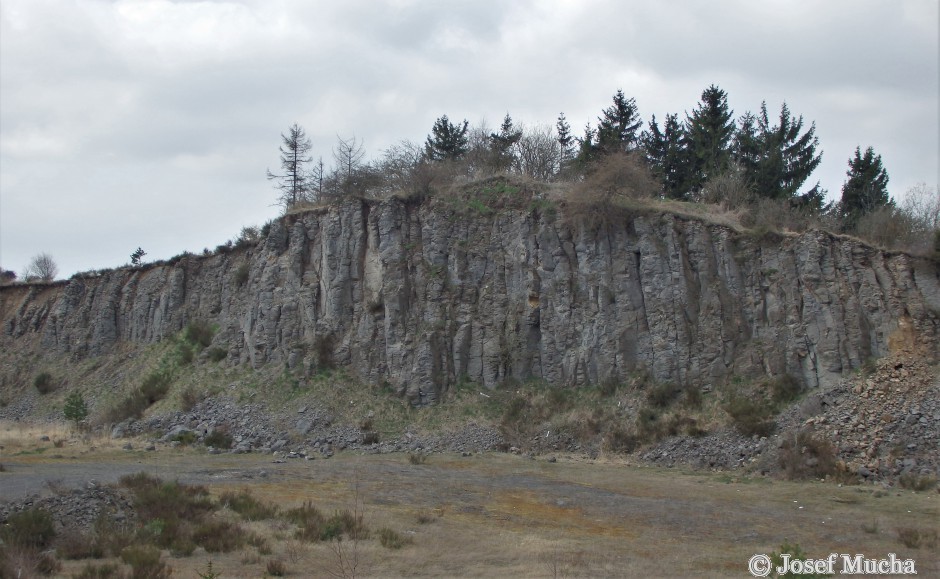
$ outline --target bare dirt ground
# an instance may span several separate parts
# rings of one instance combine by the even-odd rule
[[[105,441],[68,441],[57,446],[50,442],[3,443],[0,501],[20,501],[27,496],[115,482],[121,475],[143,471],[180,482],[206,484],[214,494],[237,487],[250,488],[254,495],[288,509],[309,500],[325,511],[358,507],[371,528],[389,527],[414,541],[400,550],[385,549],[372,539],[357,543],[357,576],[617,577],[730,576],[749,577],[747,561],[753,554],[779,551],[782,543],[799,544],[812,558],[840,552],[882,558],[891,553],[916,560],[919,576],[940,576],[940,564],[936,550],[908,547],[899,542],[898,529],[937,530],[940,493],[885,490],[875,486],[842,487],[829,483],[792,483],[763,478],[735,478],[727,474],[634,466],[621,462],[559,457],[557,462],[496,453],[431,455],[425,464],[411,464],[405,454],[371,455],[341,453],[331,459],[278,461],[269,454],[209,455],[201,450],[158,447],[156,451],[124,450]],[[334,553],[327,544],[300,544],[282,522],[250,523],[273,541],[273,555],[285,562],[291,577],[331,576]],[[209,555],[200,549],[190,557],[165,556],[178,577],[196,577],[210,559],[223,577],[262,577],[267,559],[246,552]],[[61,576],[76,572],[84,563],[66,562]]]

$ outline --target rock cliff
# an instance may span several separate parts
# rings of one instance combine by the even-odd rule
[[[0,343],[6,351],[79,359],[167,338],[198,318],[218,327],[212,345],[228,351],[228,364],[279,364],[310,370],[323,363],[343,365],[369,382],[388,382],[416,403],[429,402],[458,380],[473,380],[489,388],[508,378],[538,378],[565,386],[598,383],[644,369],[660,380],[710,387],[737,375],[789,373],[811,387],[825,385],[872,357],[883,356],[900,328],[936,357],[940,319],[940,275],[934,262],[897,253],[885,253],[855,240],[821,232],[757,235],[666,212],[641,211],[600,224],[541,209],[461,210],[435,199],[421,203],[394,200],[350,202],[291,215],[274,222],[258,244],[208,256],[188,256],[168,263],[121,269],[50,285],[0,287]]]

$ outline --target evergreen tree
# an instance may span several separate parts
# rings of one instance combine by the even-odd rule
[[[854,225],[858,218],[879,208],[893,203],[887,191],[888,175],[882,163],[881,156],[875,154],[872,147],[868,147],[863,156],[858,146],[853,157],[849,159],[847,174],[848,179],[842,187],[841,208],[844,215],[850,225]]]
[[[602,112],[602,116],[598,118],[597,145],[603,153],[625,152],[635,148],[638,138],[637,131],[642,125],[642,121],[639,116],[638,109],[634,99],[625,97],[622,90],[618,89],[613,98],[613,104]]]
[[[131,261],[132,265],[137,266],[141,264],[141,260],[146,253],[140,246],[131,254]]]
[[[640,140],[645,150],[647,160],[653,173],[663,183],[663,192],[667,198],[678,199],[687,199],[689,194],[690,162],[684,126],[678,122],[678,116],[674,114],[667,114],[662,131],[658,125],[654,114],[649,125],[649,130],[642,133]]]
[[[732,143],[732,156],[735,162],[749,174],[753,174],[759,165],[762,153],[758,131],[758,118],[748,111],[738,119],[738,127],[734,135]]]
[[[283,143],[280,149],[280,158],[283,174],[279,175],[267,170],[267,179],[276,181],[275,187],[282,192],[278,202],[288,209],[304,199],[307,193],[308,186],[305,165],[313,160],[307,156],[312,146],[302,127],[295,123],[290,127],[287,135],[281,134]]]
[[[514,128],[512,119],[507,112],[500,129],[499,133],[490,133],[490,147],[495,157],[495,163],[498,169],[503,170],[507,170],[512,168],[514,162],[515,156],[513,149],[522,137],[522,131]]]
[[[436,120],[432,130],[432,134],[428,136],[425,145],[426,156],[432,161],[457,160],[467,152],[469,144],[468,135],[468,121],[464,120],[462,125],[455,125],[450,122],[446,114]]]
[[[590,123],[586,123],[584,130],[584,136],[578,139],[578,151],[573,161],[574,164],[578,169],[583,170],[595,160],[600,153],[600,149],[596,142],[597,130],[593,129]]]
[[[775,199],[790,199],[797,195],[797,191],[821,162],[821,154],[816,154],[818,139],[815,135],[815,123],[802,135],[803,117],[793,118],[785,102],[782,106],[777,124],[772,126],[767,110],[766,103],[762,103],[760,115],[756,117],[748,113],[741,118],[734,149],[736,160],[744,167],[747,178],[752,183],[757,194],[763,197]],[[808,195],[822,201],[813,191],[818,191],[818,183]]]
[[[565,117],[564,113],[560,113],[556,124],[556,128],[558,136],[557,140],[560,147],[560,168],[563,169],[572,157],[573,153],[573,145],[576,139],[572,136],[570,126]]]
[[[63,409],[63,416],[68,420],[73,421],[76,425],[85,419],[88,414],[87,406],[81,393],[76,390],[67,396]]]
[[[687,145],[691,159],[690,184],[694,190],[700,189],[708,179],[718,176],[727,171],[731,157],[731,144],[735,129],[732,113],[728,106],[726,93],[714,84],[703,91],[699,105],[687,119],[686,123]]]

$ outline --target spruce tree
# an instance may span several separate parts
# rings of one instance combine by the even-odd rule
[[[583,137],[578,139],[578,151],[572,163],[581,171],[585,170],[597,157],[600,153],[600,149],[596,141],[597,131],[593,129],[590,123],[586,123]]]
[[[735,123],[727,102],[727,94],[714,84],[703,91],[699,105],[691,115],[687,115],[686,125],[687,145],[691,159],[690,182],[691,188],[698,191],[709,179],[724,173],[728,168],[731,157],[731,144],[735,129]]]
[[[513,148],[519,141],[522,137],[522,131],[515,128],[509,113],[507,113],[500,128],[499,133],[490,133],[490,146],[495,158],[495,164],[499,170],[508,170],[512,168],[515,158],[515,154]]]
[[[887,188],[889,177],[882,163],[881,156],[875,154],[872,147],[868,147],[863,156],[861,149],[857,147],[853,157],[848,162],[847,179],[842,188],[841,209],[849,225],[852,226],[860,217],[892,203]]]
[[[436,120],[432,128],[432,134],[428,136],[425,145],[425,153],[428,159],[433,161],[456,160],[463,156],[467,151],[469,146],[468,134],[468,121],[464,120],[461,124],[455,125],[451,123],[446,114]]]
[[[558,136],[557,140],[560,147],[559,156],[560,154],[560,169],[563,170],[572,157],[573,153],[573,146],[575,139],[571,133],[571,128],[563,112],[560,113],[556,124],[556,128]]]
[[[752,183],[757,194],[765,198],[778,199],[790,199],[797,195],[798,190],[820,164],[822,156],[816,154],[818,139],[815,135],[815,122],[802,135],[803,117],[793,118],[785,102],[782,107],[776,124],[771,124],[767,110],[766,103],[762,103],[760,115],[756,117],[749,113],[741,117],[734,147],[735,158],[744,168],[747,179]],[[805,195],[814,196],[811,191]]]
[[[634,98],[627,99],[622,90],[618,89],[613,98],[613,104],[602,112],[602,116],[598,118],[597,145],[601,151],[607,154],[618,152],[624,152],[632,150],[636,146],[638,138],[637,132],[642,124]]]
[[[661,131],[654,115],[649,125],[649,130],[642,134],[640,140],[645,150],[647,160],[654,175],[658,177],[663,185],[663,191],[666,198],[679,199],[687,199],[689,194],[690,162],[684,126],[678,121],[678,116],[674,114],[667,114]]]

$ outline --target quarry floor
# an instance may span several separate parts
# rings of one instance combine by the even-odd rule
[[[26,496],[115,482],[121,475],[144,471],[181,482],[207,485],[214,494],[234,488],[249,488],[255,496],[289,508],[310,500],[325,511],[358,507],[370,528],[389,527],[414,541],[400,550],[385,549],[373,540],[361,542],[359,576],[413,576],[652,577],[695,576],[750,577],[746,564],[753,554],[780,551],[782,543],[799,544],[810,557],[861,553],[874,558],[914,558],[920,576],[940,576],[940,561],[935,548],[910,548],[899,542],[899,530],[913,528],[935,533],[940,519],[940,495],[935,490],[921,493],[870,486],[843,486],[820,482],[789,482],[760,477],[737,477],[726,473],[639,466],[622,462],[559,456],[556,462],[498,453],[430,455],[424,464],[412,464],[406,454],[366,455],[341,452],[329,460],[282,460],[263,454],[207,454],[202,449],[158,447],[156,451],[126,450],[106,442],[68,442],[59,446],[11,443],[1,439],[0,501],[22,501]],[[275,525],[263,531],[275,538],[274,551],[287,562],[291,577],[329,576],[329,547],[275,539],[290,536]],[[223,577],[261,577],[265,564],[237,554],[208,554],[199,549],[191,557],[167,557],[177,576],[195,576],[211,560]],[[81,569],[79,562],[69,562],[62,573]]]

